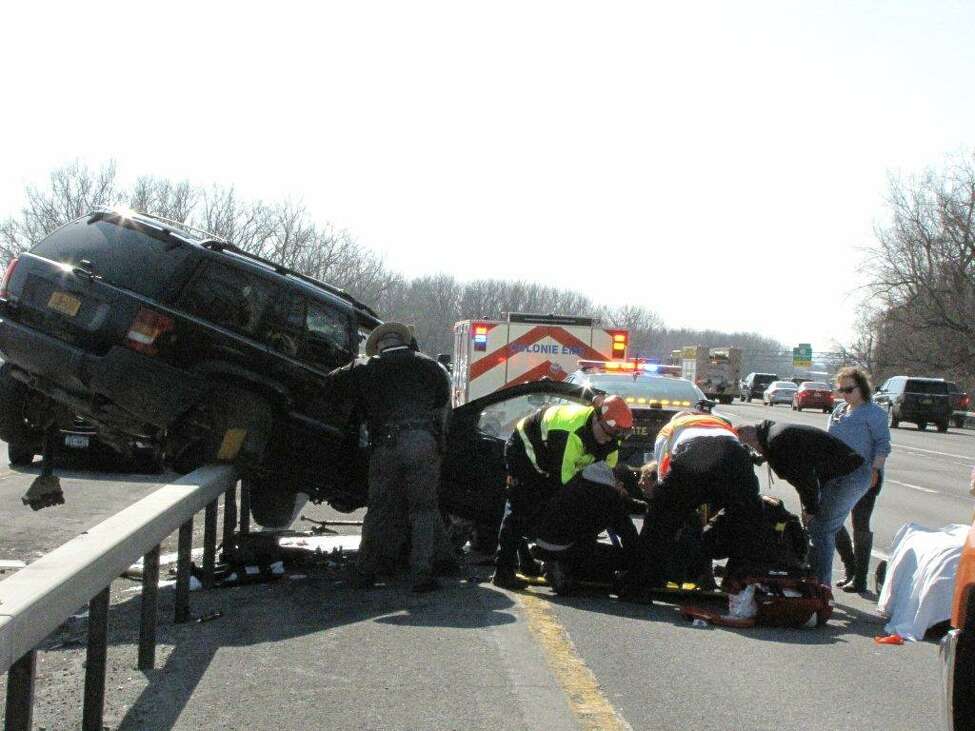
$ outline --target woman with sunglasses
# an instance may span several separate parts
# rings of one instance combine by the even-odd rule
[[[871,489],[879,484],[885,460],[891,449],[886,413],[872,401],[869,379],[861,369],[851,367],[840,370],[836,377],[837,391],[844,397],[844,402],[836,406],[829,419],[827,430],[857,452],[864,460],[864,464],[850,474],[830,480],[822,491],[819,510],[811,519],[808,527],[812,546],[809,559],[813,572],[822,584],[832,584],[832,565],[837,533],[854,507]],[[866,553],[864,561],[869,562],[869,549],[862,535],[860,553]]]

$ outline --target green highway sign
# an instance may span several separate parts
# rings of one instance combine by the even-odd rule
[[[810,368],[812,364],[812,349],[811,344],[805,343],[800,343],[798,346],[793,348],[793,366],[797,368]]]

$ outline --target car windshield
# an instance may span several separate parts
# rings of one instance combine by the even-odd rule
[[[507,440],[521,419],[541,407],[556,403],[586,403],[582,400],[576,399],[562,395],[533,393],[515,397],[492,404],[484,409],[478,417],[477,428],[488,435]]]
[[[692,383],[684,379],[661,376],[640,375],[635,378],[628,374],[597,374],[589,377],[588,381],[594,388],[623,397],[629,403],[639,405],[650,402],[659,402],[664,405],[692,406],[705,397],[702,391]]]
[[[802,390],[831,390],[831,387],[825,383],[819,382],[806,382],[801,385]]]
[[[796,384],[788,381],[775,381],[770,386],[771,389],[797,389]]]

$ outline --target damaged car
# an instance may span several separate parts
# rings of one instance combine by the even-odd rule
[[[324,375],[356,358],[363,335],[382,323],[370,308],[340,289],[243,251],[227,241],[181,223],[124,210],[101,209],[61,227],[9,263],[0,286],[0,415],[0,438],[13,445],[31,443],[82,418],[107,442],[141,441],[161,444],[165,462],[180,473],[212,461],[235,462],[251,487],[251,507],[256,521],[273,524],[284,519],[281,495],[304,491],[314,499],[341,501],[360,477],[349,466],[360,445],[350,404],[325,403],[320,395]],[[33,508],[53,503],[44,495],[27,495]]]

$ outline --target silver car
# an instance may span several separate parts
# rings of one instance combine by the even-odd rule
[[[763,403],[769,406],[773,406],[777,403],[791,405],[798,388],[796,384],[790,381],[773,381],[763,393]]]

